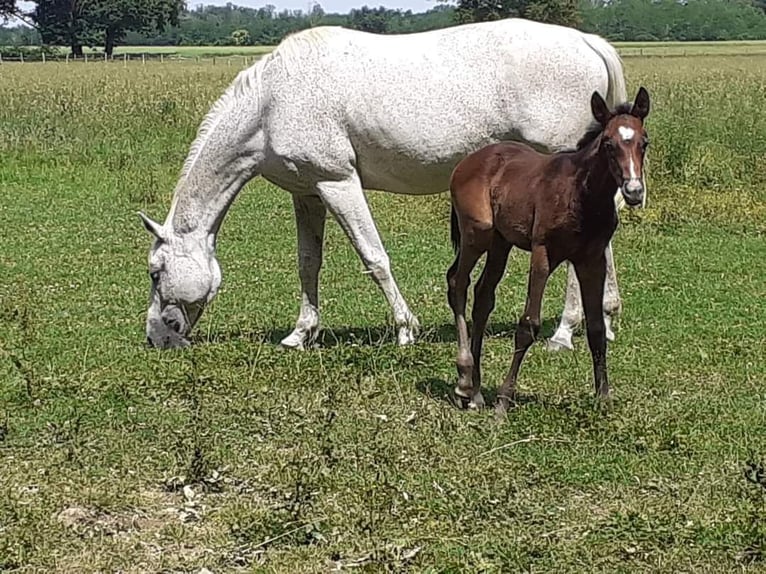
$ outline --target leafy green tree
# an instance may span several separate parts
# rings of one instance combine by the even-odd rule
[[[457,20],[462,23],[495,20],[511,17],[517,17],[569,26],[577,26],[580,22],[580,15],[578,0],[458,0],[456,14]]]
[[[348,22],[351,27],[358,30],[375,33],[384,33],[387,31],[388,23],[392,16],[396,11],[388,9],[382,6],[375,8],[371,8],[366,5],[359,9],[352,9],[349,14],[348,18]]]
[[[74,57],[83,57],[83,46],[93,45],[98,39],[96,31],[86,19],[85,11],[87,4],[87,0],[38,0],[32,16],[44,44],[69,46]]]
[[[116,43],[124,38],[127,31],[148,32],[154,30],[162,32],[166,26],[177,24],[179,14],[184,6],[183,0],[92,0],[87,4],[85,17],[89,26],[97,30],[106,54],[111,57]]]
[[[251,44],[251,39],[248,30],[244,29],[239,29],[232,32],[230,36],[231,43],[236,46],[242,46]]]

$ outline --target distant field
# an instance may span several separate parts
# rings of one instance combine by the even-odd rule
[[[367,194],[401,288],[424,326],[416,346],[396,347],[388,308],[336,222],[329,219],[321,291],[324,331],[320,347],[302,353],[280,351],[274,344],[292,328],[300,305],[291,197],[259,177],[246,187],[224,222],[217,249],[224,276],[222,290],[194,333],[195,346],[175,353],[146,349],[143,329],[149,285],[146,263],[150,240],[135,212],[164,219],[181,166],[203,115],[239,69],[219,64],[10,65],[0,67],[0,571],[17,573],[178,572],[309,574],[330,572],[696,574],[763,572],[766,559],[766,284],[766,115],[763,110],[766,55],[689,58],[626,58],[630,96],[640,84],[651,91],[648,209],[624,215],[615,239],[615,257],[625,309],[608,355],[615,402],[608,412],[593,408],[590,359],[584,337],[576,337],[576,351],[553,355],[534,345],[519,378],[522,404],[500,425],[491,412],[460,412],[450,402],[456,347],[444,276],[451,261],[448,196],[407,197],[381,193]],[[489,397],[506,372],[513,352],[513,329],[524,302],[528,254],[516,252],[500,287],[484,361],[484,383]],[[562,308],[564,272],[553,276],[544,306],[544,336],[549,336]]]
[[[690,56],[713,55],[723,56],[730,55],[766,55],[766,41],[725,41],[721,42],[613,42],[623,56]]]
[[[722,42],[613,42],[622,56],[627,57],[711,56],[766,55],[766,41],[724,41]],[[124,53],[134,57],[141,54],[157,56],[161,54],[170,57],[193,58],[204,58],[238,56],[261,56],[273,50],[275,46],[121,46],[115,49],[115,58],[120,58]],[[100,49],[85,49],[88,54],[104,54]],[[63,47],[61,51],[62,56],[67,52]]]

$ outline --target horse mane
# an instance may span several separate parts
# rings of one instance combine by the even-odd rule
[[[576,146],[576,151],[582,150],[595,140],[602,132],[603,128],[599,122],[593,120],[591,124],[583,136],[581,137]],[[619,115],[630,114],[633,103],[627,102],[618,105],[613,111],[613,115]]]
[[[242,95],[254,95],[260,103],[262,92],[262,75],[267,66],[276,61],[280,61],[288,70],[301,62],[312,51],[325,46],[327,39],[341,29],[340,27],[316,27],[297,32],[287,36],[275,50],[259,59],[255,64],[238,73],[230,85],[212,106],[202,120],[181,171],[181,180],[187,176],[223,115],[232,109]]]

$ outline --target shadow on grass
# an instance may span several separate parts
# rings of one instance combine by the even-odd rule
[[[330,348],[342,345],[373,347],[389,344],[396,344],[397,329],[392,325],[383,326],[363,327],[346,326],[334,328],[324,326],[317,338],[316,345],[323,348]],[[190,337],[193,344],[220,343],[242,340],[275,345],[292,332],[292,327],[277,327],[262,331],[257,330],[247,331],[235,329],[210,333],[196,332]],[[416,340],[416,344],[431,343],[455,343],[457,339],[455,325],[451,323],[446,323],[436,326],[421,326],[421,330]],[[489,324],[486,332],[486,337],[512,337],[517,326],[517,322],[497,322]],[[550,318],[543,321],[540,338],[549,338],[553,333],[559,319]]]
[[[420,381],[416,383],[416,389],[428,398],[431,399],[445,402],[457,409],[462,409],[459,401],[454,394],[454,387],[457,380],[449,381],[443,379],[429,378]],[[485,411],[493,409],[497,398],[497,389],[498,385],[491,387],[482,386],[481,391],[486,403]],[[546,404],[538,395],[528,393],[518,393],[516,400],[516,408],[532,403]]]

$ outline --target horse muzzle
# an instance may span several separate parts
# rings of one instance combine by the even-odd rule
[[[644,203],[644,187],[642,181],[639,179],[634,179],[632,178],[623,183],[620,189],[626,204],[631,207],[636,207]]]

